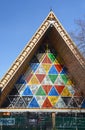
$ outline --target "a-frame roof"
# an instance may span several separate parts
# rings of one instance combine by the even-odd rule
[[[28,42],[26,46],[18,57],[8,71],[5,75],[0,82],[1,94],[0,105],[1,105],[10,91],[20,75],[24,72],[28,62],[29,62],[40,45],[44,39],[48,38],[53,45],[53,46],[57,51],[63,60],[68,70],[70,78],[74,81],[74,82],[79,88],[82,93],[85,94],[85,60],[82,56],[73,42],[67,33],[58,20],[52,11],[51,11],[46,18],[42,24],[36,32],[35,34],[29,42]]]

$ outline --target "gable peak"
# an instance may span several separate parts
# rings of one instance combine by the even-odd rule
[[[51,9],[47,19],[51,21],[54,21],[56,18],[52,10]]]

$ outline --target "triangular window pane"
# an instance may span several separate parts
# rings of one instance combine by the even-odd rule
[[[51,108],[52,106],[52,105],[48,98],[46,98],[42,106],[44,108]]]
[[[31,63],[30,66],[34,73],[36,71],[39,65],[39,63]]]
[[[44,85],[42,86],[44,90],[46,93],[47,94],[48,94],[52,87],[51,85]]]
[[[43,61],[41,62],[43,63],[47,63],[51,64],[52,63],[48,56],[46,55]]]
[[[42,105],[46,98],[46,96],[36,96],[37,101],[40,107],[42,107]]]
[[[36,99],[35,100],[35,96],[29,104],[28,107],[31,108],[38,108],[39,106],[39,105]]]
[[[24,91],[23,90],[22,96],[32,96],[33,95],[29,87],[27,86]]]
[[[49,53],[48,55],[51,61],[54,62],[56,58],[54,54],[53,53]]]
[[[62,98],[60,96],[55,106],[57,108],[65,108],[66,106],[66,105]]]
[[[38,97],[38,95],[41,96],[45,96],[46,94],[43,88],[41,87],[40,86],[36,94]]]
[[[58,73],[54,65],[53,65],[49,71],[48,74],[58,74]]]
[[[48,95],[51,96],[59,96],[59,94],[58,93],[54,87],[53,86]]]
[[[58,76],[56,73],[56,75],[50,74],[49,77],[52,82],[53,84]]]

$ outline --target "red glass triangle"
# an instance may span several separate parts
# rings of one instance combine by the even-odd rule
[[[56,85],[55,87],[59,94],[61,94],[65,86],[60,86]]]
[[[26,80],[28,83],[31,78],[33,74],[29,74],[26,78]]]
[[[51,85],[43,85],[43,89],[45,90],[46,94],[48,94],[52,87]]]
[[[52,107],[52,105],[47,97],[42,106],[43,107],[45,108]]]
[[[49,59],[47,55],[46,55],[43,61],[41,62],[44,63],[50,63],[51,64],[52,63],[50,59]]]
[[[62,68],[63,67],[59,64],[56,64],[55,66],[58,72],[61,72]]]
[[[40,83],[41,83],[45,76],[45,74],[36,74],[36,76]]]

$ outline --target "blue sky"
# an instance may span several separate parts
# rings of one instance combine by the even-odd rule
[[[0,80],[8,70],[17,57],[20,53],[24,47],[31,38],[35,32],[41,24],[48,14],[51,8],[66,30],[68,32],[75,29],[76,27],[74,23],[74,20],[79,18],[83,18],[85,15],[85,0],[0,0]]]

